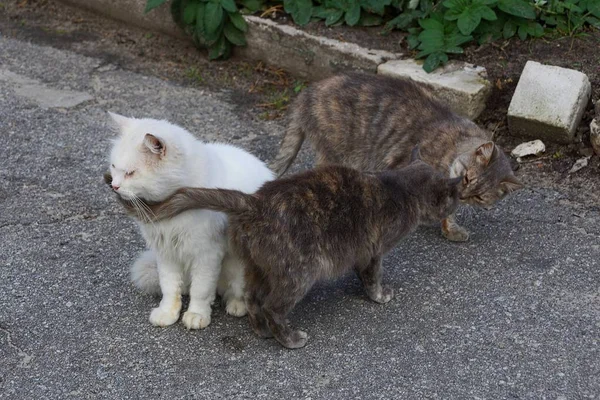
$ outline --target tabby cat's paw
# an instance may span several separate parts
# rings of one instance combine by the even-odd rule
[[[159,307],[153,309],[150,315],[149,320],[152,325],[161,327],[165,327],[174,324],[178,320],[179,316],[179,312],[174,312],[170,310],[164,310]]]
[[[447,238],[448,240],[456,242],[464,242],[468,241],[470,235],[468,231],[462,227],[458,226],[454,226],[452,229],[446,230],[443,229],[442,232],[443,236]]]
[[[238,317],[242,317],[242,316],[246,315],[247,311],[246,306],[243,300],[241,299],[232,299],[227,302],[226,308],[226,312],[230,315]]]
[[[186,311],[181,319],[183,323],[187,329],[204,329],[210,324],[211,320],[211,315],[204,315],[196,313],[190,311]]]

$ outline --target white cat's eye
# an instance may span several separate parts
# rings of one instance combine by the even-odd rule
[[[126,177],[130,177],[134,175],[135,171],[128,171],[130,172],[126,172],[125,175]]]
[[[111,164],[112,168],[116,168],[114,164]]]

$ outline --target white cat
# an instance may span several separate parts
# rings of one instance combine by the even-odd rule
[[[178,320],[182,304],[181,295],[189,292],[190,304],[182,319],[187,329],[201,329],[209,325],[211,320],[211,307],[217,291],[226,303],[227,313],[242,317],[246,312],[243,296],[244,285],[243,264],[228,248],[226,233],[227,218],[224,214],[205,210],[191,210],[166,221],[150,222],[144,216],[148,211],[139,205],[137,222],[150,250],[142,253],[131,269],[132,283],[147,293],[162,293],[161,304],[150,313],[150,322],[156,326],[169,326]],[[273,175],[263,162],[245,151],[230,145],[204,143],[182,128],[162,120],[129,118],[109,113],[121,133],[114,142],[110,157],[113,189],[123,198],[134,201],[138,198],[161,202],[177,189],[185,186],[235,189],[251,194],[267,181],[273,179]]]

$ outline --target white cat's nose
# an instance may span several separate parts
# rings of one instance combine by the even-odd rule
[[[113,185],[112,186],[113,190],[118,191],[120,187],[121,186]]]

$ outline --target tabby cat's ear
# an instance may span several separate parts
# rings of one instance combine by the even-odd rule
[[[463,180],[463,176],[459,176],[459,177],[448,179],[447,182],[448,188],[452,188],[455,187],[460,184]]]
[[[153,153],[162,156],[166,155],[166,148],[165,144],[162,140],[151,134],[147,133],[144,138],[144,145]]]
[[[417,144],[413,149],[411,153],[410,161],[411,163],[417,160],[421,160],[420,148],[421,147]]]
[[[514,175],[510,175],[504,179],[501,183],[502,187],[509,193],[513,192],[520,189],[524,187],[525,185],[521,182]]]
[[[493,157],[496,150],[497,152],[494,142],[490,141],[485,143],[481,145],[476,149],[475,154],[476,161],[479,165],[483,166],[487,166]]]
[[[113,113],[109,111],[108,114],[116,126],[120,131],[122,131],[127,128],[130,122],[130,118],[114,113]]]

